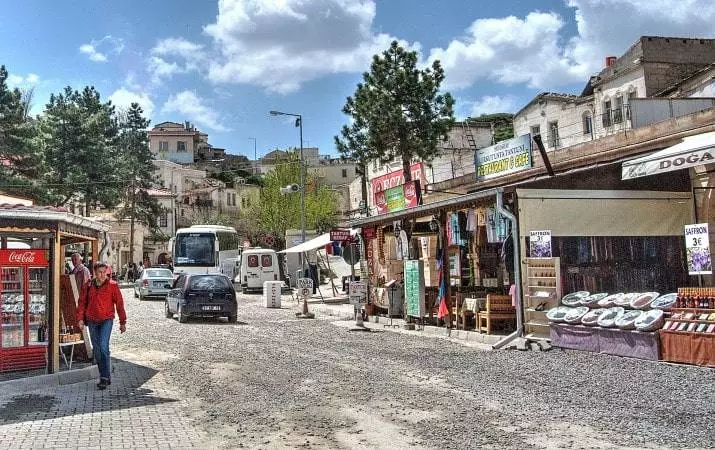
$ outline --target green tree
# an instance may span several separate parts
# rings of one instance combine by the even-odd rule
[[[8,72],[4,66],[0,66],[0,188],[9,195],[15,195],[32,199],[40,203],[44,203],[44,190],[38,181],[41,177],[43,166],[43,159],[41,149],[37,141],[37,129],[34,121],[29,116],[29,104],[32,96],[26,96],[18,89],[9,89],[7,85]]]
[[[410,166],[414,160],[431,161],[438,153],[437,142],[446,138],[447,133],[454,121],[453,106],[455,102],[449,93],[440,94],[440,86],[444,79],[444,72],[439,61],[435,61],[429,68],[417,69],[418,57],[415,51],[406,51],[395,40],[387,51],[373,57],[370,72],[363,73],[363,82],[358,84],[354,95],[348,98],[342,111],[353,120],[352,127],[344,127],[340,137],[335,138],[342,143],[337,148],[343,148],[342,154],[358,161],[363,158],[385,162],[398,158],[402,162],[405,182],[411,180]]]
[[[88,215],[92,206],[99,204],[112,209],[120,202],[127,180],[122,179],[120,154],[117,143],[118,133],[117,121],[113,117],[114,109],[110,102],[102,103],[99,92],[93,87],[85,87],[81,93],[67,86],[62,93],[52,95],[40,123],[46,162],[48,169],[44,176],[48,186],[48,194],[55,204],[63,205],[73,199],[78,199],[84,203]]]
[[[281,194],[280,189],[291,184],[298,184],[300,179],[300,165],[296,153],[292,152],[291,157],[292,162],[283,162],[276,165],[274,169],[264,176],[258,203],[251,204],[251,211],[249,217],[253,218],[252,232],[248,237],[255,242],[260,241],[267,235],[271,235],[275,238],[278,249],[284,245],[286,229],[300,229],[300,194]],[[306,179],[305,188],[305,223],[307,229],[314,229],[323,232],[335,225],[338,202],[336,193],[326,186],[320,184],[318,178],[309,172]]]
[[[500,142],[504,140],[514,138],[513,119],[513,114],[509,113],[494,113],[492,114],[483,114],[476,118],[471,119],[481,122],[491,122],[494,126],[494,138],[495,142]]]
[[[155,197],[150,196],[149,189],[159,184],[155,174],[156,170],[149,147],[149,140],[146,131],[150,121],[143,117],[143,111],[138,103],[132,103],[126,112],[118,114],[119,134],[117,139],[119,159],[118,169],[123,179],[129,180],[128,184],[123,185],[123,198],[127,200],[121,204],[115,215],[120,220],[130,218],[130,242],[134,243],[135,223],[145,224],[154,235],[158,229],[158,216],[166,213]],[[133,247],[131,244],[129,260],[134,262]]]

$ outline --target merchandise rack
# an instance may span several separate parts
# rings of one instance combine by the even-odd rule
[[[548,310],[559,305],[562,295],[562,289],[560,263],[560,258],[556,257],[550,258],[531,258],[526,258],[526,277],[524,281],[524,290],[525,334],[527,338],[538,339],[550,339],[549,328],[549,322],[545,315]],[[535,295],[539,292],[547,295]],[[537,309],[542,304],[541,308]]]

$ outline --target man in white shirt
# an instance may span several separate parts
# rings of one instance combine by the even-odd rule
[[[73,274],[82,273],[84,276],[84,282],[85,282],[91,279],[90,271],[83,263],[83,257],[78,253],[76,252],[71,255],[71,259],[73,266],[73,268],[70,274],[75,275]]]

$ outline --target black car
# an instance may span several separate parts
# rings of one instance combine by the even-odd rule
[[[237,319],[237,303],[235,290],[230,279],[222,274],[182,274],[174,282],[172,288],[167,295],[165,307],[167,318],[171,318],[176,314],[180,323],[185,323],[189,317],[227,317],[230,323],[235,323]]]

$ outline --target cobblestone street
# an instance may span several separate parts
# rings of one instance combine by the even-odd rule
[[[112,386],[102,393],[90,382],[51,388],[20,395],[0,395],[0,448],[392,448],[711,448],[715,446],[713,395],[715,373],[711,369],[655,363],[579,352],[555,351],[547,352],[485,351],[483,347],[377,328],[371,333],[350,333],[346,322],[336,324],[327,319],[297,320],[293,313],[299,308],[285,296],[282,309],[264,310],[257,296],[239,296],[239,324],[191,319],[186,325],[164,317],[162,301],[140,302],[124,290],[130,324],[126,334],[113,333],[114,376]]]

